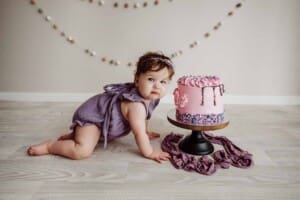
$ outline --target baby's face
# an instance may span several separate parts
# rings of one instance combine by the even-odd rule
[[[169,70],[166,68],[164,68],[159,71],[149,71],[138,76],[136,82],[136,86],[143,97],[148,100],[159,99],[166,95],[170,80],[169,77]]]

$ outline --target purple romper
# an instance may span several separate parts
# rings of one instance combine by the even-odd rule
[[[133,83],[124,83],[122,84],[112,84],[104,86],[104,93],[99,94],[92,97],[85,102],[75,111],[70,129],[75,130],[76,126],[81,126],[95,124],[101,131],[101,141],[104,141],[104,149],[107,145],[107,142],[115,138],[127,135],[131,130],[129,123],[124,117],[121,111],[121,101],[141,102],[145,107],[147,115],[147,119],[150,119],[151,115],[153,111],[159,103],[159,99],[155,100],[152,100],[148,107],[145,103],[145,100],[139,93],[137,89]]]

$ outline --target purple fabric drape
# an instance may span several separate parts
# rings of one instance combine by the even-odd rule
[[[222,145],[225,150],[218,150],[212,154],[212,159],[209,155],[205,155],[200,157],[191,155],[183,152],[179,150],[177,145],[179,141],[184,135],[179,134],[171,133],[164,138],[161,145],[162,150],[169,153],[171,156],[170,161],[174,167],[178,169],[182,169],[188,171],[194,171],[201,174],[206,175],[211,175],[215,173],[218,168],[223,168],[228,169],[231,165],[240,168],[248,168],[254,165],[253,161],[252,156],[249,152],[243,150],[237,146],[231,141],[227,138],[223,136],[214,136],[213,134],[205,132],[203,135],[207,140],[214,144]]]

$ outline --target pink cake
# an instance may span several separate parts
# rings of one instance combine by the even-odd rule
[[[221,81],[219,77],[215,76],[190,76],[192,75],[179,78],[177,82],[178,86],[174,91],[174,99],[176,107],[176,118],[177,120],[186,124],[197,125],[209,125],[221,123],[224,119],[224,109],[223,100],[224,86]]]

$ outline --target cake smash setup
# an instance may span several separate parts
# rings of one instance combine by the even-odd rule
[[[223,95],[225,91],[220,78],[216,76],[194,76],[190,75],[180,77],[177,82],[178,86],[173,93],[174,97],[175,109],[171,109],[167,114],[167,118],[170,123],[179,127],[192,130],[191,134],[183,138],[182,134],[171,133],[164,138],[161,145],[162,149],[170,154],[170,160],[174,167],[178,169],[182,169],[188,171],[193,171],[205,175],[211,175],[215,173],[218,168],[228,169],[231,165],[240,168],[248,168],[254,165],[252,154],[243,150],[237,146],[227,138],[223,136],[215,136],[211,133],[206,131],[218,130],[227,127],[229,122],[224,115],[224,110]],[[214,148],[213,144],[217,144],[222,146],[224,150],[218,150],[214,152]]]

